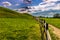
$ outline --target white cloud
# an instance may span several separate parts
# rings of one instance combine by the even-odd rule
[[[16,5],[15,3],[15,6],[19,6],[18,2]]]
[[[60,0],[42,0],[45,2],[55,2]]]
[[[33,11],[40,11],[38,10],[43,11],[54,10],[60,10],[60,3],[56,4],[57,1],[60,1],[58,0],[48,0],[48,2],[44,2],[46,1],[40,3],[38,6],[32,6],[34,7]],[[50,1],[50,2],[49,3],[49,1]],[[51,2],[52,1],[54,2]]]
[[[22,2],[24,0],[18,0]]]
[[[23,2],[23,0],[18,0],[21,2]]]
[[[60,10],[60,4],[56,4],[58,5],[54,5],[56,6],[51,8],[54,10]]]
[[[6,7],[7,6],[11,6],[12,4],[10,2],[6,1],[1,3]]]

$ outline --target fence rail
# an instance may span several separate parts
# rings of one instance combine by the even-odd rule
[[[35,19],[38,20],[40,24],[40,28],[41,36],[42,40],[51,40],[51,39],[48,29],[48,23],[45,22],[45,20],[41,19],[38,17]]]

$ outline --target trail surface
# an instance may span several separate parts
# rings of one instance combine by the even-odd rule
[[[59,29],[54,26],[49,24],[49,26],[52,30],[55,35],[60,39],[60,29]]]

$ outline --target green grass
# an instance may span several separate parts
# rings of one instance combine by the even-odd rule
[[[49,30],[51,37],[52,40],[59,40],[59,38],[54,34],[52,29],[50,27]]]
[[[28,18],[27,16],[33,17],[32,16],[26,13],[22,14],[12,10],[8,9],[9,8],[0,7],[0,18],[25,18],[23,17]]]
[[[0,40],[14,40],[12,39],[17,40],[39,40],[40,38],[39,25],[38,27],[39,23],[38,25],[37,22],[33,19],[34,20],[30,19],[26,19],[16,18],[0,18]]]
[[[60,19],[58,18],[40,18],[43,19],[48,23],[58,28],[60,28]],[[49,30],[52,40],[60,40],[53,32],[53,28],[52,30],[49,26]]]
[[[0,40],[40,40],[41,39],[40,36],[40,32],[39,23],[33,18],[34,17],[30,15],[25,13],[26,14],[21,14],[19,13],[6,8],[0,7]]]
[[[58,28],[60,28],[60,18],[42,18],[46,20],[46,22]]]

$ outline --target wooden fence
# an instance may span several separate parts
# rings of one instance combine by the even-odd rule
[[[36,17],[36,20],[39,21],[40,25],[40,26],[41,38],[43,40],[51,40],[51,39],[48,29],[48,23],[45,22],[45,20],[41,19],[38,17]]]

